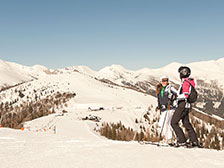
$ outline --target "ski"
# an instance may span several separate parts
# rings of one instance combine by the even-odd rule
[[[168,147],[171,145],[164,143],[158,142],[154,142],[148,141],[144,142],[140,141],[139,143],[142,145],[154,145],[160,147]]]
[[[172,147],[168,144],[164,143],[158,143],[157,146],[160,147]]]
[[[162,142],[158,142],[146,141],[139,141],[138,140],[139,144],[144,145],[152,145],[160,147],[166,147],[181,148],[193,149],[196,148],[194,149],[200,148],[204,148],[202,144],[196,145],[198,146],[193,146],[189,144],[185,144],[185,145],[178,146],[174,143],[170,143],[170,144]]]

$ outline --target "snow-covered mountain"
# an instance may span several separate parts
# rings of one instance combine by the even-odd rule
[[[176,63],[172,63],[164,67],[157,69],[153,69],[145,68],[140,70],[134,71],[128,70],[123,67],[119,65],[113,65],[109,67],[106,67],[101,70],[96,75],[100,78],[104,77],[113,80],[114,82],[121,80],[121,78],[135,82],[147,80],[153,77],[158,80],[160,76],[165,75],[169,76],[170,79],[175,82],[179,82],[179,75],[177,71],[180,66],[185,64]],[[190,67],[192,71],[192,77],[196,78],[198,80],[203,80],[206,82],[210,82],[216,80],[220,85],[224,85],[224,79],[222,78],[224,74],[224,58],[221,58],[221,59],[209,61],[191,63],[185,65]]]
[[[101,108],[105,110],[104,113],[98,112],[96,113],[98,117],[103,118],[103,122],[117,122],[121,121],[127,127],[136,128],[135,120],[140,120],[147,111],[149,111],[151,116],[157,104],[155,96],[155,86],[158,82],[159,77],[164,74],[168,75],[175,86],[177,86],[179,82],[177,70],[181,64],[173,63],[160,69],[147,69],[147,68],[136,71],[130,71],[119,65],[114,65],[106,67],[99,71],[94,71],[85,66],[75,66],[62,69],[50,70],[41,66],[27,67],[13,63],[10,63],[2,61],[2,73],[5,71],[7,84],[9,86],[16,84],[16,82],[26,81],[25,83],[3,91],[0,95],[1,103],[10,104],[10,108],[14,108],[18,111],[22,111],[31,106],[38,106],[38,101],[45,102],[50,102],[46,99],[54,100],[57,96],[62,99],[50,103],[49,108],[47,105],[41,108],[46,111],[34,116],[34,114],[25,116],[23,120],[18,122],[15,118],[12,121],[7,119],[8,115],[2,115],[6,126],[13,127],[21,127],[20,123],[22,123],[27,120],[34,119],[40,116],[48,114],[55,110],[56,107],[54,105],[57,101],[65,103],[68,101],[73,102],[68,105],[70,109],[86,110],[85,115],[92,114],[92,110],[96,111]],[[198,81],[198,89],[200,93],[199,101],[196,105],[197,110],[203,111],[209,114],[214,114],[223,117],[223,107],[224,103],[223,96],[223,90],[221,87],[222,80],[215,79],[213,80],[205,80],[204,67],[211,65],[212,67],[217,69],[218,74],[221,74],[223,59],[215,61],[205,62],[189,64],[193,71],[196,71],[194,75]],[[75,99],[68,100],[64,97],[68,97],[66,93],[75,93],[76,95]],[[202,70],[196,70],[199,66],[199,64],[203,65]],[[8,110],[6,104],[0,107],[6,109],[6,114]],[[11,84],[8,78],[12,79],[15,83]],[[80,112],[80,118],[85,117],[82,112]],[[140,131],[138,127],[135,131]],[[204,77],[200,75],[204,73]],[[17,75],[15,79],[13,75]],[[36,80],[29,81],[34,78]],[[13,122],[13,126],[9,124]],[[59,96],[61,94],[66,96]],[[129,120],[126,119],[128,116]]]
[[[197,83],[197,88],[199,93],[199,97],[198,102],[196,105],[200,110],[204,111],[209,114],[215,114],[223,118],[224,118],[224,110],[223,112],[224,104],[224,98],[223,94],[224,88],[224,58],[220,58],[222,59],[208,61],[191,63],[186,65],[190,67],[192,71],[192,77],[196,79]],[[157,69],[153,69],[145,68],[140,70],[134,71],[128,70],[123,67],[119,65],[114,65],[104,68],[98,72],[91,73],[98,79],[105,82],[114,83],[123,86],[135,89],[146,93],[155,96],[155,87],[159,80],[160,76],[165,75],[169,76],[171,83],[177,87],[180,83],[179,75],[177,71],[179,67],[184,64],[176,63],[172,63],[164,67]],[[82,72],[88,75],[88,72]]]
[[[2,152],[0,155],[0,167],[120,167],[147,167],[150,158],[151,166],[157,167],[176,167],[172,161],[180,156],[179,164],[185,161],[186,167],[223,167],[223,150],[219,153],[205,149],[188,150],[184,149],[164,148],[159,148],[155,146],[140,146],[135,140],[141,139],[142,134],[144,135],[155,113],[155,108],[157,105],[157,100],[154,93],[155,86],[158,82],[160,76],[165,74],[169,76],[173,84],[177,86],[179,82],[177,70],[181,64],[177,63],[173,63],[162,68],[158,69],[150,69],[146,68],[136,71],[127,70],[123,67],[119,65],[114,65],[106,67],[99,71],[95,71],[85,66],[75,66],[62,69],[50,70],[41,66],[28,67],[12,63],[1,61],[0,75],[2,80],[0,86],[13,86],[5,89],[0,92],[0,114],[1,120],[0,133],[0,148]],[[224,122],[222,118],[215,116],[206,114],[205,108],[213,112],[210,114],[223,114],[223,89],[221,86],[223,81],[218,79],[222,75],[223,59],[215,61],[203,62],[189,64],[193,71],[193,75],[198,81],[198,89],[201,93],[199,99],[199,103],[192,112],[191,119],[194,126],[199,136],[199,140],[208,148],[219,149],[223,149],[224,145]],[[127,140],[132,142],[111,141],[103,137],[102,131],[106,126],[109,135],[110,126],[115,126],[118,134],[120,127],[127,136],[120,135],[116,137],[122,140]],[[150,136],[157,134],[158,122],[159,114],[157,114],[153,126],[153,131],[150,132]],[[205,68],[210,66],[217,72],[217,78]],[[14,130],[8,128],[22,128],[25,131],[18,130]],[[192,159],[197,160],[201,159],[200,162],[192,162]],[[161,157],[165,163],[161,166]],[[130,163],[131,158],[134,163]]]
[[[85,75],[98,80],[104,82],[121,86],[149,94],[155,97],[155,86],[158,82],[160,76],[165,75],[169,76],[170,80],[177,88],[180,83],[179,76],[177,70],[182,64],[174,62],[164,67],[158,69],[154,69],[144,68],[136,71],[128,70],[120,65],[112,65],[104,68],[98,71],[95,71],[86,66],[79,66],[67,67],[63,69],[59,69],[51,70],[45,67],[38,65],[31,67],[24,66],[14,63],[7,62],[0,60],[0,73],[1,79],[0,84],[0,88],[8,86],[12,86],[22,82],[40,78],[43,76],[55,75],[64,74],[70,74],[75,72],[79,72],[80,74]],[[223,94],[224,88],[224,58],[220,58],[222,59],[186,64],[192,69],[192,75],[196,80],[198,85],[199,97],[198,103],[196,104],[197,108],[209,114],[215,114],[223,118],[224,118],[224,114],[223,110],[224,106],[224,98]]]
[[[48,71],[49,70],[45,67],[40,65],[36,65],[32,67],[29,67],[18,64],[0,60],[0,74],[1,78],[0,83],[0,89],[3,87],[12,86],[23,82],[32,80],[33,79],[40,78],[38,77],[47,73],[44,73]]]
[[[111,80],[118,84],[122,84],[121,81],[123,80],[135,82],[147,80],[153,78],[158,80],[160,76],[165,75],[169,76],[171,80],[175,82],[179,82],[179,78],[177,70],[183,64],[179,63],[172,63],[168,65],[158,69],[154,69],[144,68],[136,71],[128,70],[120,65],[112,65],[104,68],[98,71],[95,71],[86,66],[77,66],[69,67],[62,69],[50,70],[45,67],[40,65],[36,65],[32,67],[25,66],[0,60],[0,69],[1,81],[0,86],[5,85],[3,84],[11,85],[17,82],[26,81],[27,79],[31,79],[35,77],[38,77],[46,73],[51,74],[49,73],[59,74],[68,72],[79,71],[80,73],[101,79],[104,78]],[[224,58],[220,58],[222,59],[207,61],[190,63],[185,65],[189,66],[192,70],[192,76],[198,80],[203,80],[206,82],[217,81],[219,85],[224,85],[224,79],[222,78],[224,74]]]
[[[199,109],[205,111],[210,114],[215,114],[219,116],[224,118],[224,110],[223,112],[224,104],[223,92],[224,90],[224,58],[221,59],[209,61],[192,63],[185,65],[190,67],[192,71],[192,77],[196,79],[197,83],[197,88],[199,92],[199,99],[196,105]],[[105,79],[117,84],[120,85],[134,88],[152,95],[155,95],[155,86],[158,81],[160,76],[165,75],[169,76],[171,82],[177,87],[180,83],[179,75],[177,71],[179,67],[184,64],[176,63],[172,63],[168,65],[159,69],[150,69],[146,68],[136,71],[131,71],[124,68],[118,65],[114,65],[105,68],[96,73],[95,77],[99,79]]]
[[[144,68],[136,71],[126,69],[120,65],[116,65],[116,64],[109,66],[106,67],[98,71],[91,70],[91,69],[85,66],[77,66],[66,68],[65,68],[64,72],[65,72],[69,70],[78,70],[84,74],[99,78],[105,78],[111,80],[117,84],[121,84],[121,80],[123,80],[135,82],[147,80],[152,78],[152,77],[159,81],[159,76],[165,75],[169,76],[171,80],[175,82],[179,82],[179,75],[177,71],[180,66],[185,65],[190,67],[192,71],[192,77],[196,78],[198,80],[203,80],[206,82],[217,81],[219,85],[224,85],[224,80],[222,77],[224,74],[224,58],[220,58],[222,59],[208,61],[196,62],[188,64],[183,64],[175,62],[161,68],[155,69]]]

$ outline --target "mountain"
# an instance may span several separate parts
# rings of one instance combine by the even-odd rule
[[[175,62],[161,68],[155,69],[144,68],[136,71],[128,70],[120,65],[114,65],[108,66],[98,71],[95,71],[86,66],[79,66],[67,67],[63,69],[59,69],[51,70],[45,67],[38,65],[31,67],[21,65],[0,60],[0,76],[1,74],[0,88],[4,88],[28,81],[40,78],[44,76],[63,74],[70,74],[74,72],[78,72],[82,74],[96,79],[102,82],[120,86],[133,89],[150,95],[155,96],[155,87],[159,80],[160,76],[165,75],[169,76],[171,82],[177,89],[180,83],[179,76],[177,70],[182,64]],[[199,98],[196,106],[199,110],[204,111],[208,114],[214,114],[224,118],[224,113],[223,109],[224,105],[224,98],[223,94],[224,86],[224,58],[220,58],[222,59],[215,60],[198,62],[187,64],[192,70],[192,77],[196,78],[197,84],[197,88],[199,92]]]
[[[46,67],[38,65],[32,66],[34,67],[29,67],[21,65],[14,63],[8,62],[1,60],[0,61],[0,74],[1,78],[0,83],[0,89],[4,87],[12,86],[23,82],[29,81],[35,79],[40,77],[38,76],[44,75],[46,70],[48,70]]]
[[[39,65],[36,65],[32,67],[23,66],[15,63],[12,63],[0,60],[0,74],[2,79],[0,82],[0,88],[8,87],[11,86],[28,81],[40,78],[41,76],[45,76],[61,74],[69,74],[74,72],[78,72],[82,74],[96,79],[102,82],[110,83],[111,84],[129,88],[155,96],[155,87],[159,80],[160,76],[165,75],[169,76],[171,82],[177,89],[180,83],[179,76],[177,70],[182,64],[175,62],[161,68],[155,69],[144,68],[136,71],[128,70],[120,65],[114,65],[108,66],[98,71],[95,71],[86,66],[79,66],[67,67],[63,69],[59,69],[51,70]],[[208,114],[214,114],[224,118],[224,113],[223,109],[224,105],[224,98],[223,94],[224,86],[224,58],[220,58],[222,59],[215,60],[198,62],[187,64],[192,70],[192,77],[196,78],[197,84],[197,88],[199,92],[199,99],[196,106],[199,110],[204,111]]]
[[[101,79],[101,78],[105,78],[119,84],[121,84],[122,79],[129,81],[135,82],[147,80],[153,78],[159,80],[159,76],[165,75],[169,76],[171,81],[179,82],[179,78],[177,70],[183,64],[179,63],[172,63],[168,65],[158,69],[154,69],[144,68],[136,71],[128,70],[120,65],[112,65],[104,68],[98,71],[95,71],[86,66],[78,66],[68,67],[63,69],[59,69],[51,70],[43,66],[37,65],[30,67],[25,66],[0,60],[0,73],[2,77],[3,81],[1,81],[0,86],[7,85],[12,85],[24,81],[31,79],[36,78],[47,73],[53,73],[57,74],[62,73],[67,73],[77,71],[83,74]],[[220,58],[222,59],[208,61],[198,62],[187,64],[192,70],[192,76],[199,80],[203,80],[206,82],[216,81],[219,85],[223,87],[224,83],[224,79],[222,77],[224,74],[224,58]]]
[[[224,78],[223,80],[224,72],[224,58],[221,59],[201,62],[192,63],[185,65],[190,67],[192,71],[192,76],[197,82],[197,89],[199,93],[199,98],[196,107],[202,111],[204,111],[209,114],[214,114],[224,118],[224,109],[223,111],[224,103],[224,98],[223,94],[224,88]],[[164,67],[157,69],[150,69],[146,68],[136,71],[132,71],[128,70],[123,67],[117,65],[113,65],[109,67],[104,68],[95,75],[99,80],[117,84],[123,86],[135,89],[136,90],[144,92],[153,96],[155,96],[155,87],[159,80],[160,76],[165,75],[169,76],[171,82],[177,89],[180,83],[179,75],[177,71],[179,67],[184,64],[176,63],[172,63]]]
[[[98,137],[104,136],[110,139],[128,141],[137,141],[142,139],[155,113],[155,109],[157,105],[157,99],[155,96],[155,86],[158,82],[160,75],[166,74],[170,76],[171,82],[177,88],[179,81],[176,70],[182,64],[173,63],[159,69],[143,69],[136,71],[130,71],[119,65],[114,65],[106,67],[99,71],[94,71],[85,66],[75,66],[62,69],[51,70],[41,66],[27,67],[12,63],[2,61],[1,65],[5,67],[10,67],[7,73],[6,79],[13,78],[12,73],[17,72],[18,83],[7,83],[8,87],[0,92],[0,103],[1,125],[4,127],[23,129],[29,132],[45,132],[52,133],[56,131],[52,129],[58,126],[56,133],[64,131],[67,135],[71,131],[68,125],[59,126],[61,121],[77,122],[81,121],[91,123],[90,130]],[[200,140],[207,148],[218,149],[223,149],[224,145],[223,141],[224,137],[223,105],[223,89],[221,86],[222,80],[215,79],[205,80],[201,75],[205,73],[199,70],[195,74],[198,84],[199,98],[198,102],[194,107],[191,113],[191,120],[198,134]],[[159,130],[158,126],[159,114],[157,114],[154,120],[152,132],[148,135],[147,140],[159,140]],[[217,72],[221,73],[223,60],[211,61],[213,68],[217,68]],[[210,63],[199,62],[197,66],[194,63],[189,65],[193,71],[201,65],[208,66]]]
[[[113,65],[109,67],[104,68],[98,72],[98,76],[108,77],[109,78],[115,80],[119,79],[119,74],[121,78],[126,78],[131,79],[133,82],[145,80],[149,79],[147,77],[153,77],[158,80],[160,76],[165,75],[169,76],[169,77],[172,81],[179,82],[179,75],[177,71],[180,66],[184,65],[185,64],[176,63],[172,63],[168,65],[158,69],[153,69],[145,68],[140,70],[134,71],[128,70],[118,65]],[[220,85],[224,85],[224,80],[222,77],[224,74],[224,58],[220,58],[222,59],[208,61],[191,63],[185,65],[190,67],[192,71],[192,77],[193,77],[199,80],[204,80],[210,82],[216,80]]]

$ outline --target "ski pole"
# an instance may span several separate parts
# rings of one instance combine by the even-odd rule
[[[151,127],[156,116],[158,111],[159,111],[157,108],[155,115],[154,113],[153,119],[150,124],[149,128],[148,128],[146,133],[143,139],[143,143],[144,142],[148,134]]]

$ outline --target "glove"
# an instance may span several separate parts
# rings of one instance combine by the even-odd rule
[[[161,108],[159,109],[166,109],[167,107],[165,105],[161,105]]]
[[[190,103],[186,103],[185,108],[191,108],[191,104]]]
[[[172,97],[172,99],[173,101],[177,99],[177,94],[173,94]]]
[[[177,94],[173,94],[169,96],[168,97],[168,103],[169,105],[173,105],[174,100],[178,99],[177,98]],[[169,99],[169,97],[170,97],[170,98]]]
[[[172,99],[173,94],[172,96],[172,94],[168,94],[168,99]]]
[[[176,107],[174,108],[178,107],[178,100],[174,100],[173,105],[173,107]]]

